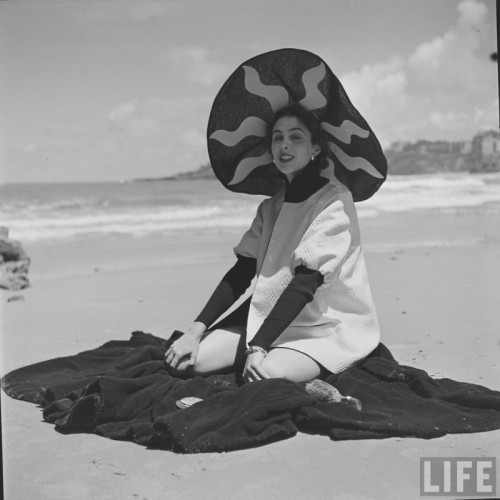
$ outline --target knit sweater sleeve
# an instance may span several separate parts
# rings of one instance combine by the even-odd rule
[[[257,346],[267,349],[295,319],[307,303],[311,302],[316,291],[323,282],[325,277],[318,271],[311,270],[302,265],[295,268],[295,275],[278,299],[272,310],[248,345]]]
[[[237,262],[225,275],[215,290],[205,306],[195,321],[199,321],[208,327],[216,321],[222,314],[228,310],[247,289],[256,273],[256,259],[237,255]]]

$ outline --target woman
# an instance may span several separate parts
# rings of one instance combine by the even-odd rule
[[[175,341],[165,354],[166,362],[176,374],[203,375],[222,372],[243,366],[243,377],[246,382],[277,377],[303,382],[323,377],[330,372],[340,372],[363,358],[377,346],[380,337],[361,247],[356,213],[351,192],[342,183],[320,176],[336,146],[325,141],[325,127],[316,115],[306,109],[314,92],[306,89],[306,97],[299,103],[280,107],[267,122],[265,142],[268,151],[253,160],[264,158],[270,153],[282,185],[273,196],[261,203],[251,227],[235,248],[237,263],[224,277],[204,309],[184,335]],[[212,330],[206,329],[245,292],[255,276],[256,284],[248,308],[241,307]],[[245,67],[245,87],[269,98],[268,88],[257,79],[261,87],[256,89],[252,64]],[[233,146],[234,140],[219,130],[209,136]],[[306,87],[312,73],[318,69],[314,66],[303,71],[302,84]],[[242,165],[247,168],[248,161],[240,161],[233,177],[240,183]],[[320,79],[314,75],[315,85],[320,89]],[[248,127],[242,124],[235,134]]]

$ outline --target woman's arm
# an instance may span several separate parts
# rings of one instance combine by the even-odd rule
[[[276,303],[254,337],[248,345],[261,347],[266,350],[293,321],[307,304],[313,300],[314,293],[324,281],[324,277],[319,271],[311,270],[304,266],[300,266],[296,268],[294,277],[278,299]]]
[[[228,271],[219,284],[203,309],[196,319],[183,335],[175,341],[167,351],[165,357],[165,361],[171,368],[176,369],[182,361],[189,357],[188,365],[194,365],[197,357],[200,342],[207,328],[236,301],[247,289],[256,273],[256,260],[249,257],[244,257],[237,255],[238,259],[235,265]]]
[[[225,312],[229,309],[248,288],[256,273],[256,259],[237,255],[237,262],[225,275],[201,312],[198,316],[195,321],[202,323],[208,327],[212,324]]]

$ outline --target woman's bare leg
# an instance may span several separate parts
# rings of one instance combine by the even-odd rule
[[[263,370],[272,378],[285,378],[297,382],[306,382],[316,378],[320,378],[324,370],[319,364],[310,357],[301,352],[286,348],[273,348],[264,359],[262,366]]]
[[[243,358],[245,348],[245,326],[240,326],[228,327],[224,329],[218,329],[208,332],[201,341],[198,354],[194,366],[188,365],[187,361],[182,361],[175,371],[175,375],[197,375],[204,376],[216,373],[224,373],[232,370],[237,362]]]
[[[246,348],[245,329],[244,325],[240,325],[208,332],[201,341],[197,358],[193,367],[185,361],[181,362],[175,372],[176,376],[192,376],[197,375],[201,376],[232,371],[238,363],[243,370],[244,362],[244,352]],[[265,372],[272,378],[284,378],[297,382],[305,382],[321,377],[324,373],[324,369],[314,360],[301,352],[285,348],[273,348],[265,357],[262,365]]]

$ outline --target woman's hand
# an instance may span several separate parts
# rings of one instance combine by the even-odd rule
[[[182,362],[186,361],[186,364],[192,366],[195,364],[199,349],[200,342],[203,335],[206,330],[206,326],[199,322],[195,322],[179,339],[175,341],[167,351],[165,355],[165,361],[173,370],[177,369]]]
[[[259,351],[255,351],[247,355],[246,363],[243,372],[243,377],[246,382],[252,382],[258,380],[266,379],[270,378],[268,374],[263,370],[262,365],[264,359],[267,353]]]

